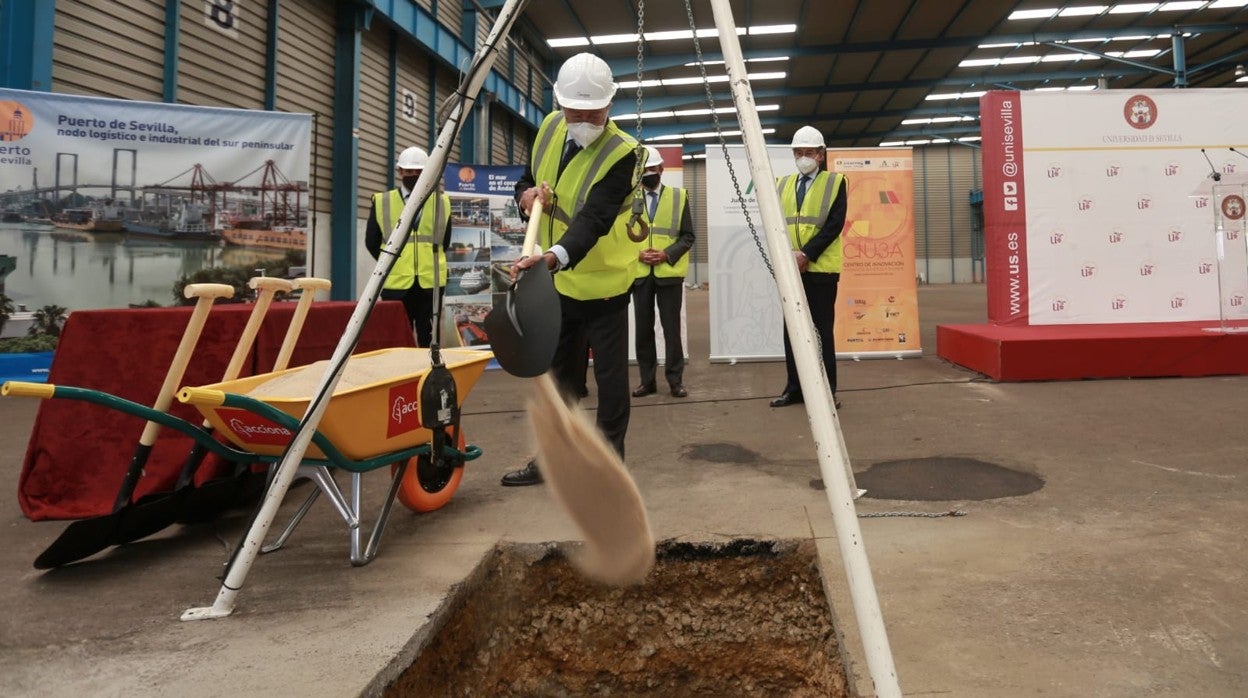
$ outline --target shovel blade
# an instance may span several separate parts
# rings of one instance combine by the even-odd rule
[[[535,377],[549,370],[558,342],[561,323],[561,312],[559,298],[550,272],[542,263],[523,272],[503,299],[498,302],[483,321],[494,357],[505,371],[519,377]]]
[[[33,565],[36,569],[51,569],[89,557],[111,546],[113,538],[118,526],[121,514],[115,512],[106,515],[75,521],[69,525],[55,541],[36,558]]]

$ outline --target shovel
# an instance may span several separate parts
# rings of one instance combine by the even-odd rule
[[[561,320],[560,304],[551,274],[543,262],[523,271],[508,289],[503,299],[497,302],[483,321],[495,359],[506,372],[519,377],[537,377],[550,368],[559,339]],[[522,249],[522,257],[530,256],[534,247],[542,211],[541,197],[534,199]]]
[[[263,492],[265,478],[263,473],[253,475],[248,466],[242,466],[231,476],[212,480],[190,488],[178,517],[179,523],[197,523],[214,518],[217,514],[247,501]],[[302,291],[273,367],[272,372],[286,370],[317,290],[330,290],[332,285],[330,280],[312,277],[294,279],[291,287]],[[208,429],[209,423],[204,421],[204,428]],[[185,482],[190,485],[192,477]]]
[[[111,513],[71,523],[53,543],[35,559],[35,569],[49,569],[90,556],[110,546],[122,520],[160,430],[160,424],[148,420],[124,477]],[[231,286],[223,284],[189,284],[184,289],[185,298],[197,298],[193,312],[153,405],[154,410],[162,412],[167,411],[180,384],[191,355],[202,331],[213,302],[219,297],[231,298],[235,289]]]
[[[206,450],[197,443],[187,456],[173,491],[148,495],[124,510],[114,534],[108,542],[112,545],[121,545],[147,537],[179,521],[186,511],[189,498],[199,489],[192,486],[195,473],[206,454]],[[294,287],[290,281],[275,277],[255,277],[247,285],[258,292],[249,317],[222,378],[222,382],[236,379],[241,373],[243,364],[250,354],[261,324],[276,293],[289,291]],[[236,491],[231,478],[212,482],[215,487],[230,486],[231,494]],[[206,430],[210,426],[206,421],[203,426]],[[213,498],[212,491],[208,489],[209,498]]]

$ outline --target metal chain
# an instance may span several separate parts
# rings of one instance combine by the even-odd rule
[[[951,511],[930,513],[928,512],[911,512],[897,511],[883,512],[859,513],[857,518],[879,518],[902,517],[930,518],[957,517],[966,516],[967,512],[960,510],[949,510]]]
[[[750,215],[731,159],[728,154],[726,141],[723,135],[706,70],[692,8],[691,0],[685,0],[685,8],[691,31],[697,60],[716,134],[727,165],[736,196],[739,202],[748,227],[761,257],[771,277],[775,280],[775,272]]]
[[[643,79],[644,57],[644,32],[645,0],[638,0],[637,19],[637,48],[636,53],[637,79],[636,102],[636,139],[639,144],[643,142],[642,137]]]

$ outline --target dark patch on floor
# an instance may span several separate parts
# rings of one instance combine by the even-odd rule
[[[858,487],[867,490],[865,498],[922,501],[977,501],[1030,494],[1042,488],[1045,482],[1040,477],[971,458],[951,457],[929,457],[877,463],[855,477]]]
[[[750,464],[759,462],[760,454],[734,443],[707,443],[703,444],[689,444],[684,447],[681,458],[706,462],[719,463]]]

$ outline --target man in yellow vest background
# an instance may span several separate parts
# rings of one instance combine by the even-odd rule
[[[847,211],[847,185],[843,175],[821,171],[827,155],[823,135],[810,125],[797,129],[791,144],[799,173],[779,178],[777,184],[791,247],[799,270],[804,291],[821,346],[821,354],[836,408],[842,407],[837,396],[837,374],[833,330],[836,298],[843,257],[841,235]],[[781,395],[769,403],[772,408],[804,402],[787,326],[784,337],[787,380]]]
[[[617,88],[607,62],[592,54],[582,53],[569,58],[560,68],[553,90],[560,109],[546,116],[537,133],[528,167],[516,186],[516,200],[526,217],[539,195],[543,205],[537,244],[546,252],[517,260],[512,275],[541,262],[554,272],[554,282],[561,305],[550,310],[561,313],[561,332],[551,371],[566,400],[575,401],[584,378],[586,344],[594,355],[594,377],[598,390],[597,425],[622,458],[630,415],[628,379],[628,296],[635,274],[636,246],[623,234],[613,234],[618,219],[630,213],[639,145],[609,119],[610,104]],[[531,461],[523,468],[501,478],[504,486],[524,486],[543,482],[535,461]]]
[[[428,348],[432,338],[432,327],[435,254],[438,273],[437,286],[441,288],[446,286],[448,275],[445,251],[450,229],[451,209],[450,198],[439,189],[431,194],[412,222],[411,233],[383,284],[381,300],[401,300],[416,333],[417,345]],[[401,186],[388,191],[373,194],[371,209],[365,232],[365,247],[376,261],[383,244],[399,221],[406,201],[428,161],[428,153],[414,145],[401,152],[396,162],[396,170]]]
[[[685,356],[682,342],[680,317],[683,300],[683,284],[689,265],[688,253],[694,244],[695,237],[686,189],[662,185],[663,164],[661,154],[654,147],[646,146],[647,159],[642,179],[649,233],[646,239],[637,244],[636,276],[632,290],[636,337],[635,346],[641,384],[632,393],[633,397],[642,397],[656,393],[657,353],[654,327],[656,303],[665,342],[665,376],[672,397],[684,398],[688,394],[683,382]]]

